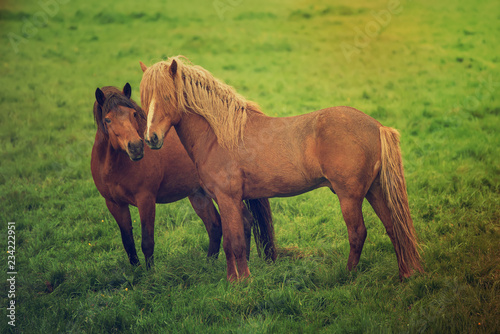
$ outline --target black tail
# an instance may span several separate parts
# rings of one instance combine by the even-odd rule
[[[244,200],[248,210],[252,213],[253,219],[254,217],[252,226],[253,228],[255,241],[257,245],[258,254],[261,256],[261,249],[264,249],[264,253],[266,260],[270,260],[275,261],[277,255],[274,237],[274,228],[271,210],[269,200],[267,199],[262,199]]]

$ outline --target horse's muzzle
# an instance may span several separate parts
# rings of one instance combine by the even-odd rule
[[[145,139],[147,145],[152,149],[159,149],[162,147],[163,143],[163,141],[160,141],[160,140],[156,133],[153,133],[150,137],[149,139]]]
[[[127,148],[127,152],[131,160],[136,161],[142,159],[144,155],[144,145],[142,140],[134,143],[130,142],[128,144]]]

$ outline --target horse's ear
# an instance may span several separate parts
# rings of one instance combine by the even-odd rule
[[[175,73],[176,75],[178,64],[177,66],[177,61],[174,59],[171,64],[169,68],[169,71],[172,77],[175,77]]]
[[[144,72],[147,70],[147,66],[141,61],[139,62],[142,70]]]
[[[97,88],[95,92],[95,94],[96,100],[101,107],[103,106],[106,99],[104,94],[100,88]]]
[[[131,87],[129,83],[126,83],[123,89],[123,94],[128,98],[132,97],[131,96]]]

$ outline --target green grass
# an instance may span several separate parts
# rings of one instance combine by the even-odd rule
[[[0,138],[0,231],[2,250],[0,332],[77,333],[125,332],[164,333],[317,333],[491,333],[500,332],[500,235],[500,118],[500,24],[499,7],[496,1],[401,1],[398,13],[358,48],[355,35],[376,23],[373,13],[387,9],[389,1],[292,1],[201,1],[189,2],[70,2],[53,7],[45,18],[39,1],[3,2],[0,6],[0,99],[1,107]],[[226,283],[224,254],[210,263],[204,258],[209,245],[204,227],[186,200],[157,207],[155,270],[130,267],[117,228],[90,176],[90,153],[95,132],[92,114],[95,87],[108,85],[121,86],[130,81],[136,101],[142,73],[138,62],[152,63],[181,53],[235,87],[244,96],[259,103],[265,113],[274,116],[296,115],[335,105],[352,105],[387,125],[399,129],[411,210],[422,246],[426,272],[400,283],[394,251],[383,227],[367,203],[364,207],[368,236],[357,273],[346,272],[349,243],[336,196],[323,189],[292,198],[271,200],[281,257],[271,266],[251,252],[251,281],[234,285]],[[16,221],[16,328],[7,325],[7,221]],[[136,243],[140,244],[139,216],[133,209]],[[346,57],[340,45],[357,46],[357,51]]]

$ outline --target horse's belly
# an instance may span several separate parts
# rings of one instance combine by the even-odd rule
[[[182,191],[176,192],[167,191],[163,192],[159,192],[156,199],[156,203],[163,204],[168,203],[172,203],[182,199],[192,194],[193,192],[192,190],[188,189],[183,189]]]
[[[310,191],[321,187],[329,186],[331,184],[325,180],[322,182],[316,182],[312,184],[305,184],[299,185],[301,184],[291,187],[283,187],[280,189],[275,189],[274,194],[275,195],[269,196],[264,196],[267,197],[287,197],[296,196]]]
[[[283,171],[283,173],[261,173],[257,179],[251,176],[245,179],[244,194],[244,198],[259,198],[286,197],[295,196],[312,190],[320,187],[329,186],[328,181],[322,177],[311,177],[298,171],[290,172]]]

